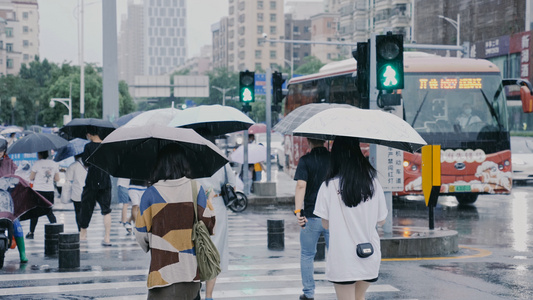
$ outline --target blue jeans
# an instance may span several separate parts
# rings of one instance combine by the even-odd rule
[[[307,298],[314,298],[315,283],[314,280],[314,260],[317,250],[317,245],[319,237],[323,232],[327,248],[329,248],[329,231],[323,228],[321,218],[307,218],[308,221],[305,227],[301,229],[300,233],[301,255],[300,263],[301,267],[301,273],[303,288],[303,292]]]

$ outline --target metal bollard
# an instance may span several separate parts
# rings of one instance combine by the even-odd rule
[[[45,224],[45,255],[53,255],[57,254],[58,248],[58,243],[59,235],[64,229],[64,224],[54,223],[52,224]]]
[[[323,234],[321,234],[318,240],[317,245],[317,251],[314,258],[314,261],[324,261],[325,259],[325,251],[326,247],[325,238]]]
[[[59,233],[59,242],[58,246],[59,256],[59,269],[72,269],[80,267],[80,244],[79,233]]]
[[[267,227],[268,237],[267,242],[269,250],[284,250],[284,220],[267,220]]]

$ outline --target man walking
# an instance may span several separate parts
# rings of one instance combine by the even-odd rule
[[[97,201],[100,206],[104,221],[105,233],[104,239],[102,243],[103,246],[112,246],[110,240],[111,218],[111,180],[109,175],[102,170],[92,165],[86,163],[88,158],[96,149],[102,141],[98,133],[98,128],[93,126],[87,126],[87,138],[91,141],[86,144],[82,156],[82,160],[88,167],[87,175],[82,194],[81,203],[80,238],[80,240],[87,240],[87,230]]]
[[[321,219],[313,214],[318,191],[322,183],[325,179],[329,164],[330,155],[328,150],[323,145],[325,141],[307,138],[311,151],[300,158],[295,174],[294,179],[297,181],[295,193],[295,214],[298,220],[298,224],[302,227],[300,233],[301,255],[300,261],[302,282],[303,286],[303,294],[298,298],[301,300],[313,300],[315,287],[314,278],[314,259],[317,249],[316,249],[319,237],[323,233],[327,247],[329,244],[329,231],[325,229],[322,225]]]

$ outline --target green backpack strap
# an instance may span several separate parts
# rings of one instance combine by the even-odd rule
[[[192,191],[193,197],[193,203],[195,215],[194,223],[196,224],[198,222],[199,218],[198,219],[197,204],[197,200],[198,192],[197,185],[195,180],[191,180]]]

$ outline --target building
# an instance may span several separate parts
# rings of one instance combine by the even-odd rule
[[[0,74],[18,74],[23,63],[29,63],[34,60],[36,56],[39,56],[39,17],[37,0],[26,0],[22,1],[14,0],[0,0],[0,16],[3,20],[2,25],[4,31],[0,35]]]
[[[145,38],[144,49],[144,75],[161,75],[170,73],[177,67],[185,63],[187,56],[187,9],[185,0],[144,0],[144,34]]]
[[[225,59],[221,54],[225,46],[219,42],[213,42],[213,58],[221,60],[213,63],[215,67],[225,67],[234,72],[243,70],[262,71],[269,67],[273,70],[279,70],[284,63],[285,56],[283,43],[264,43],[265,36],[275,39],[283,39],[285,35],[284,30],[284,4],[283,0],[261,0],[255,1],[229,0],[229,11],[227,19],[227,65],[224,65]],[[220,29],[224,29],[222,19],[220,25],[213,27],[213,37],[223,37],[225,33]]]
[[[311,17],[311,36],[313,41],[323,41],[332,42],[338,40],[337,35],[337,25],[339,14],[335,13],[321,13]],[[322,63],[328,63],[339,58],[341,53],[339,49],[344,47],[335,45],[313,44],[311,46],[311,51],[312,55],[318,58]]]
[[[118,53],[120,54],[118,57],[119,79],[125,81],[130,85],[134,83],[134,79],[136,75],[142,75],[145,73],[144,54],[144,35],[140,33],[144,32],[144,7],[142,2],[130,0],[128,0],[127,15],[122,18],[120,29],[120,33],[118,41]]]
[[[201,48],[200,52],[201,52],[199,56],[193,57],[189,59],[182,65],[176,68],[175,71],[189,70],[188,71],[187,75],[193,76],[200,75],[205,75],[209,71],[213,69],[213,64],[212,51],[213,47],[210,45],[206,45]]]
[[[228,17],[224,17],[219,20],[221,21],[211,25],[212,37],[212,49],[213,67],[214,69],[227,67],[229,66],[228,53],[228,42],[229,38],[228,33]]]

